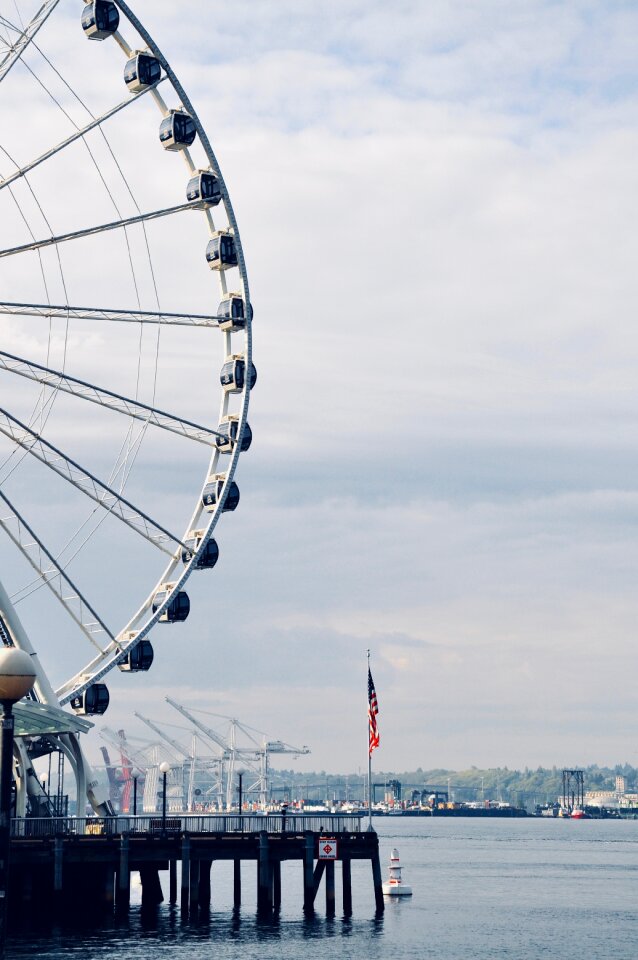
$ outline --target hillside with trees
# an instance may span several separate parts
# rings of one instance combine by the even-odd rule
[[[403,799],[409,800],[413,791],[434,790],[449,791],[451,799],[459,801],[500,801],[531,809],[537,804],[553,803],[562,791],[562,769],[557,767],[516,770],[505,767],[485,769],[473,767],[467,770],[458,771],[442,768],[407,771],[373,771],[376,798],[381,801],[392,780],[401,783]],[[273,799],[302,796],[308,800],[329,801],[363,798],[366,787],[365,777],[360,774],[338,775],[330,774],[325,771],[303,774],[290,770],[271,770]],[[585,790],[615,790],[617,775],[624,775],[628,792],[638,792],[638,769],[628,764],[619,764],[614,766],[590,765],[584,769]]]

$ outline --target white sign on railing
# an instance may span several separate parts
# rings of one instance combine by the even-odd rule
[[[319,854],[319,860],[333,860],[337,859],[337,839],[321,837],[319,840],[318,848]]]

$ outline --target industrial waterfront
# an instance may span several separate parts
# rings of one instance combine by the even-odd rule
[[[636,954],[635,883],[638,848],[638,822],[516,820],[410,820],[383,818],[376,820],[384,878],[391,849],[399,848],[405,879],[415,891],[409,902],[391,903],[382,915],[375,913],[369,865],[353,863],[353,917],[344,917],[339,895],[334,916],[328,917],[321,899],[312,915],[303,915],[301,866],[291,862],[283,866],[281,909],[267,917],[257,915],[257,884],[247,882],[241,910],[233,909],[232,864],[217,863],[213,872],[210,913],[183,921],[178,907],[165,904],[142,913],[139,886],[131,888],[131,911],[124,919],[113,918],[99,926],[70,917],[37,931],[37,915],[27,931],[9,941],[10,957],[62,960],[80,955],[85,960],[132,960],[170,955],[173,960],[203,960],[213,953],[221,960],[235,958],[240,950],[245,960],[337,960],[381,959],[392,955],[407,959],[472,956],[477,960],[520,960],[571,953],[579,945],[586,944],[588,960],[633,960]]]

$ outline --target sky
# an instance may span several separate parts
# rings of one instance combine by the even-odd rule
[[[254,305],[254,355],[259,374],[249,416],[255,442],[239,465],[240,507],[219,526],[220,563],[210,576],[188,585],[193,610],[186,624],[155,629],[156,662],[148,675],[108,678],[112,702],[103,723],[143,735],[134,710],[165,723],[176,719],[163,697],[241,720],[277,739],[312,749],[294,768],[354,772],[367,764],[366,652],[369,648],[378,697],[381,744],[373,763],[382,770],[638,762],[634,681],[638,540],[636,338],[638,183],[638,9],[623,2],[375,2],[192,2],[138,0],[134,9],[172,64],[211,138],[238,217]],[[183,402],[204,422],[206,397],[188,381],[189,355],[175,352],[171,410]],[[173,304],[181,297],[181,236],[175,256],[159,246],[158,271]],[[148,495],[159,505],[185,477],[170,456]],[[76,4],[62,2],[49,27],[49,42],[61,53]],[[100,102],[106,45],[101,43],[85,94]],[[159,158],[139,189],[164,191],[170,176]],[[127,558],[117,554],[122,597],[135,600]],[[41,631],[45,614],[20,604],[19,614]],[[96,377],[116,376],[95,350],[91,362]],[[133,177],[144,178],[138,153],[123,151]],[[54,631],[53,650],[66,650],[64,634]]]

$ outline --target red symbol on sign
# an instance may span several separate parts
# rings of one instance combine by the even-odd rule
[[[333,848],[330,844],[326,844],[323,848],[324,853],[328,854],[331,853]]]

